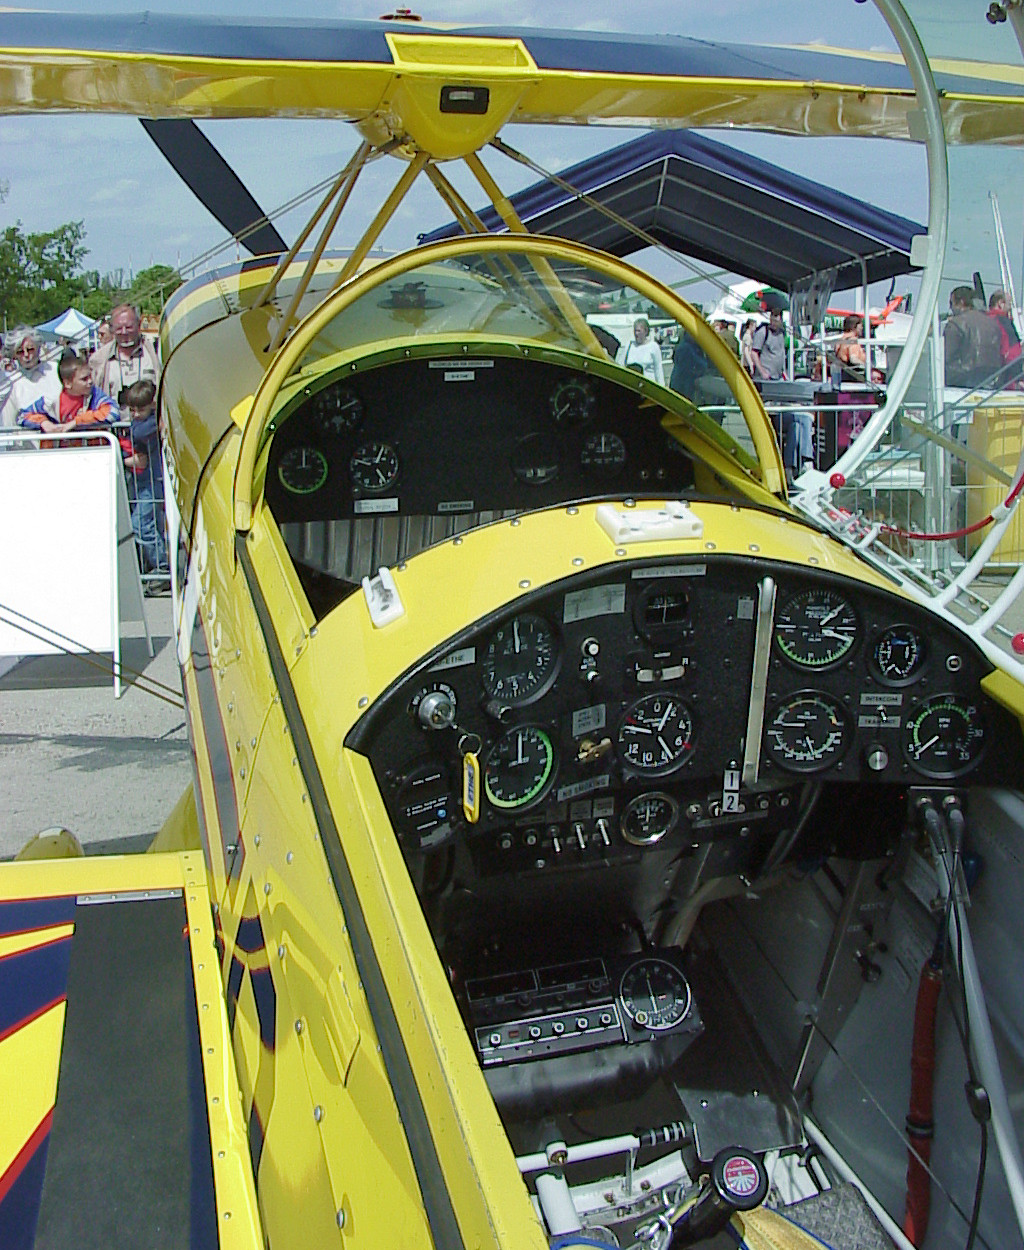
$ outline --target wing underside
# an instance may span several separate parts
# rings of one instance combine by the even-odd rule
[[[265,116],[326,117],[409,130],[415,140],[420,111],[437,109],[447,129],[469,129],[482,112],[498,122],[697,126],[729,125],[801,134],[866,134],[905,138],[915,99],[910,75],[896,54],[864,54],[841,49],[743,46],[676,37],[480,28],[433,29],[392,22],[240,22],[143,14],[132,23],[119,16],[6,15],[0,55],[0,111],[82,110],[162,117],[221,118]],[[947,61],[934,66],[951,141],[1020,142],[1024,137],[1024,74],[1018,67]],[[467,86],[484,92],[451,96]]]

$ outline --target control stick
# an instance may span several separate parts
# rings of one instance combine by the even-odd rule
[[[767,1174],[759,1157],[752,1152],[738,1147],[728,1147],[716,1153],[696,1200],[689,1204],[680,1204],[671,1208],[661,1216],[656,1225],[649,1225],[635,1233],[638,1238],[649,1236],[657,1225],[668,1225],[672,1231],[665,1250],[677,1250],[681,1247],[695,1245],[712,1237],[722,1230],[737,1212],[750,1210],[763,1203],[769,1188]]]

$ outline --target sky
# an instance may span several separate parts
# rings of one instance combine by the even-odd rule
[[[85,222],[88,268],[129,275],[157,262],[185,268],[225,242],[224,231],[183,186],[135,119],[68,114],[0,118],[0,179],[8,188],[0,209],[0,227],[19,221],[26,231],[48,231],[71,219]],[[563,0],[556,10],[548,0],[423,0],[414,11],[449,22],[550,26],[554,10],[562,26],[609,31],[623,30],[757,43],[838,43],[857,48],[895,48],[895,41],[874,4],[843,0],[661,0],[629,5],[620,0]],[[712,136],[919,222],[927,220],[927,172],[922,146],[871,140],[809,140],[730,131]],[[359,142],[356,130],[342,122],[277,120],[201,122],[202,128],[268,213],[338,171]],[[1018,285],[1024,232],[1024,155],[1014,150],[950,149],[952,227],[946,266],[949,283],[968,281],[978,268],[990,289],[1000,279],[989,190],[996,192]],[[1020,63],[1021,55],[1009,23],[994,28],[985,22],[983,0],[906,0],[930,55],[946,53]],[[181,15],[268,18],[376,18],[388,8],[381,0],[297,0],[284,6],[263,0],[159,0],[150,11]],[[636,132],[622,129],[510,127],[504,136],[545,168],[557,170],[630,138]],[[390,251],[413,245],[418,234],[448,221],[448,212],[426,184],[405,203],[381,239]],[[343,247],[367,220],[399,172],[395,162],[381,161],[361,180],[334,242]],[[485,160],[500,185],[510,193],[534,180],[527,171],[490,155]],[[679,282],[691,275],[690,267],[641,254],[639,260],[666,281]],[[296,235],[310,206],[274,220],[288,242]],[[34,8],[94,12],[95,3],[36,1]],[[99,0],[105,12],[137,15],[136,0]],[[452,178],[475,206],[482,200],[476,184],[456,174]],[[236,247],[231,242],[212,262],[235,259]],[[698,298],[712,288],[695,287]]]

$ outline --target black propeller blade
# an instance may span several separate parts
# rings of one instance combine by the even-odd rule
[[[191,119],[140,119],[144,128],[182,179],[214,217],[253,255],[279,254],[287,251],[287,246],[244,185],[213,145]]]

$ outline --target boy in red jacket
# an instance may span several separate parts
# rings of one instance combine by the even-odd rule
[[[93,384],[88,361],[68,351],[61,358],[57,369],[63,388],[57,399],[48,402],[41,398],[30,408],[20,414],[19,423],[25,427],[47,433],[58,433],[99,426],[106,426],[119,417],[117,403]]]

